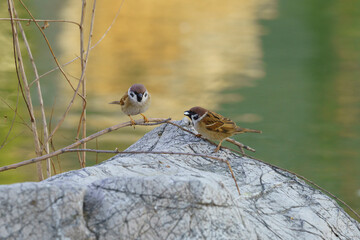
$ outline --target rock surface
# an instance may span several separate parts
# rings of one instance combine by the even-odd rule
[[[0,239],[247,239],[360,239],[360,224],[349,216],[336,202],[291,174],[277,170],[255,160],[241,157],[226,150],[221,150],[216,156],[230,161],[242,194],[239,196],[227,165],[221,162],[201,157],[178,155],[128,154],[116,156],[98,165],[58,175],[39,183],[24,183],[0,186]],[[129,148],[128,151],[160,151],[211,154],[215,147],[204,141],[170,124],[164,124],[154,129]],[[177,123],[188,127],[186,120]]]

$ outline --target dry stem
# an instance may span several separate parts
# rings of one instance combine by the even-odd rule
[[[37,156],[41,156],[42,153],[38,136],[37,129],[36,121],[33,108],[32,101],[25,71],[19,42],[17,30],[13,20],[11,20],[12,31],[13,37],[14,51],[14,55],[16,67],[17,70],[19,68],[21,74],[21,78],[24,86],[24,92],[25,96],[24,100],[26,101],[31,121],[31,124],[33,135],[35,147],[35,151]],[[10,16],[11,19],[14,17],[15,11],[12,0],[8,0],[8,4]],[[38,180],[43,180],[43,177],[41,163],[37,163]],[[17,76],[20,77],[20,75]],[[18,67],[17,65],[18,62]]]
[[[4,147],[7,142],[7,140],[13,128],[17,114],[18,105],[19,101],[19,87],[18,85],[17,100],[15,109],[12,109],[10,105],[8,105],[6,101],[0,97],[0,99],[14,111],[14,116],[11,122],[11,124],[7,134],[6,135],[1,145],[0,146],[0,150]],[[31,131],[31,128],[30,129]]]
[[[213,156],[202,154],[194,153],[174,152],[163,152],[137,151],[126,151],[110,150],[106,150],[86,149],[63,149],[63,151],[59,154],[71,152],[87,152],[104,153],[125,154],[148,154],[169,155],[180,155],[195,156],[207,158],[219,161],[227,164],[233,179],[235,183],[235,185],[240,196],[240,191],[234,174],[229,161],[225,159]],[[1,172],[1,167],[0,170]]]
[[[47,123],[44,106],[40,83],[39,81],[35,84],[37,85],[37,89],[40,107],[42,118],[43,129],[44,139],[48,139],[48,132]],[[29,57],[31,63],[36,77],[37,78],[39,77],[37,68],[33,57],[29,43],[28,43],[26,35],[22,26],[20,22],[17,22],[25,44]],[[51,177],[51,160],[50,158],[46,160],[47,177]],[[50,152],[49,148],[49,144],[48,142],[44,142],[46,154]],[[15,15],[17,18],[17,14],[15,10]]]
[[[12,20],[15,21],[19,22],[18,21],[35,22],[47,22],[64,23],[69,23],[74,24],[78,26],[79,26],[79,23],[73,21],[65,20],[56,20],[48,19],[44,20],[36,19],[29,19],[17,18],[13,18]],[[11,20],[11,18],[0,18],[0,21],[11,21]]]
[[[48,40],[43,30],[36,20],[33,16],[29,9],[27,7],[23,2],[24,1],[20,0],[19,1],[28,13],[41,33],[43,37],[46,42],[51,54],[52,54],[53,57],[55,62],[58,67],[60,71],[63,75],[73,90],[75,91],[74,87],[73,86],[68,78],[66,74],[62,68],[56,57],[54,52],[53,51],[49,41]],[[80,94],[78,95],[81,97],[82,97]]]
[[[111,29],[119,15],[122,8],[123,4],[125,0],[122,0],[122,1],[118,10],[112,22],[108,28],[99,40],[92,46],[91,46],[90,50],[91,50],[97,46],[106,36]],[[37,78],[31,82],[30,86],[40,79],[41,78],[59,69],[59,67],[56,67],[44,73]],[[63,67],[64,67],[70,64],[80,58],[80,56],[79,56],[60,66]],[[81,25],[79,24],[78,24],[79,26]]]
[[[23,2],[24,1],[20,0],[19,1],[26,10],[30,16],[34,21],[34,22],[43,36],[52,55],[56,64],[63,75],[68,82],[71,87],[74,91],[74,94],[65,112],[60,120],[51,133],[47,139],[44,139],[44,144],[50,141],[55,133],[57,131],[64,121],[74,102],[76,95],[79,95],[84,101],[84,97],[79,93],[79,89],[81,84],[80,80],[77,87],[75,90],[71,83],[66,74],[60,65],[60,64],[57,59],[47,38],[44,32],[37,22],[36,23],[35,19],[29,10]]]
[[[244,149],[254,152],[255,152],[255,149],[252,148],[239,142],[235,140],[230,138],[226,138],[225,140],[231,143],[232,143],[240,148],[241,150]],[[218,145],[212,141],[209,140],[187,129],[186,129],[179,125],[174,123],[175,122],[169,122],[169,124],[171,124],[187,132],[192,134],[197,137],[202,139],[216,146]],[[244,156],[248,156],[242,151],[239,153],[243,155]],[[232,150],[232,149],[222,146],[220,147],[223,148],[227,149]]]
[[[63,150],[68,149],[74,148],[82,144],[98,137],[105,134],[127,126],[132,126],[131,122],[129,121],[130,122],[121,123],[117,125],[115,125],[93,134],[83,139],[76,141],[76,142],[61,149],[45,155],[27,160],[17,163],[6,166],[0,167],[0,172],[12,169],[15,169],[19,167],[34,163],[39,162],[57,155],[61,154]],[[161,124],[167,122],[171,120],[171,118],[166,119],[160,118],[150,118],[148,119],[150,123],[144,123],[144,119],[136,120],[135,123],[137,125],[156,125]]]
[[[82,9],[80,25],[80,47],[81,69],[81,75],[79,81],[81,82],[82,86],[83,103],[83,107],[79,125],[81,125],[82,129],[82,138],[86,138],[86,104],[87,106],[86,97],[86,80],[85,76],[86,70],[87,65],[90,52],[91,42],[93,31],[94,22],[95,18],[96,0],[93,1],[93,5],[91,19],[88,41],[87,49],[85,56],[84,48],[84,34],[83,30],[84,30],[83,26],[85,17],[86,1],[87,0],[83,0],[82,3]],[[86,163],[86,152],[82,152],[82,158],[81,163],[82,167],[85,167]],[[85,143],[81,146],[86,149],[86,143]],[[80,127],[77,134],[79,135],[80,131]]]

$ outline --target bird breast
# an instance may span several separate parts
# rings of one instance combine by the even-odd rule
[[[128,97],[128,102],[127,100],[123,106],[122,105],[122,110],[125,114],[130,115],[136,115],[145,112],[149,107],[149,99],[143,102],[137,102],[133,101],[129,98]]]

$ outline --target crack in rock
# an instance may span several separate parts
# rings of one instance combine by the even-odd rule
[[[255,160],[239,156],[226,150],[222,150],[215,155],[230,161],[242,194],[239,196],[227,165],[217,161],[195,156],[136,154],[118,155],[98,165],[57,175],[40,183],[24,183],[0,186],[0,239],[194,239],[350,239],[360,239],[360,224],[349,216],[335,201],[291,174],[268,166]],[[170,124],[164,124],[147,133],[137,142],[128,148],[129,151],[160,151],[211,154],[215,147]],[[192,130],[183,120],[176,123]]]

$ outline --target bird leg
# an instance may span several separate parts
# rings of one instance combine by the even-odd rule
[[[219,151],[222,143],[224,140],[223,138],[218,145],[214,152],[215,153]]]
[[[131,126],[133,126],[135,130],[135,124],[136,125],[135,121],[132,119],[130,115],[128,115],[130,119],[131,123]]]
[[[145,123],[149,122],[148,118],[144,115],[140,113],[140,114],[143,118]]]

